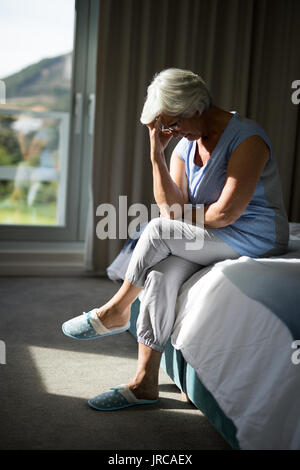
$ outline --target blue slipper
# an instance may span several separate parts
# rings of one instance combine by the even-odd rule
[[[91,311],[78,316],[71,319],[64,323],[63,322],[62,329],[63,333],[67,336],[75,339],[84,340],[94,339],[107,336],[124,332],[128,330],[130,326],[130,322],[125,326],[123,328],[115,327],[109,329],[104,326],[100,320],[97,314],[97,308]]]
[[[88,401],[89,406],[97,410],[104,411],[112,411],[121,409],[126,408],[132,406],[139,405],[152,404],[158,402],[158,399],[154,400],[147,400],[137,399],[133,393],[127,385],[123,384],[118,386],[111,389],[107,392],[101,394],[93,398]]]

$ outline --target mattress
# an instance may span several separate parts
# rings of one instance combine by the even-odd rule
[[[176,320],[171,338],[172,345],[181,352],[186,361],[194,368],[200,380],[214,397],[224,412],[233,422],[237,429],[237,437],[241,449],[300,449],[300,365],[297,360],[299,356],[297,349],[300,345],[300,247],[279,259],[254,259],[242,257],[237,260],[226,260],[195,273],[182,287],[179,293],[176,306]]]

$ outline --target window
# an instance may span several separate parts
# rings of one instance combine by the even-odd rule
[[[83,228],[88,196],[85,190],[88,173],[90,148],[86,136],[92,127],[88,120],[93,120],[96,54],[95,47],[91,48],[95,41],[97,30],[97,0],[50,0],[1,0],[0,11],[0,47],[2,59],[0,65],[0,78],[5,87],[5,102],[0,102],[0,236],[2,240],[76,241],[83,238]],[[86,168],[82,170],[82,154]]]

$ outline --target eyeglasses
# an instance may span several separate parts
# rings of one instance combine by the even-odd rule
[[[159,124],[159,128],[162,132],[166,133],[170,133],[168,134],[175,132],[179,130],[181,119],[182,121],[182,117],[179,117],[179,118],[173,125],[169,126],[164,126],[160,121]]]

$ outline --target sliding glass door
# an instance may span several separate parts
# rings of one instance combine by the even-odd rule
[[[91,18],[95,12],[95,1],[78,0],[1,0],[0,5],[0,80],[4,94],[0,103],[0,238],[7,240],[76,240],[80,229],[80,207],[86,197],[81,190],[82,158],[84,137],[83,132],[86,126],[91,127],[91,123],[85,125],[85,120],[92,118],[89,105],[91,93],[87,94],[87,81],[88,59],[97,62],[88,53],[92,30]]]

